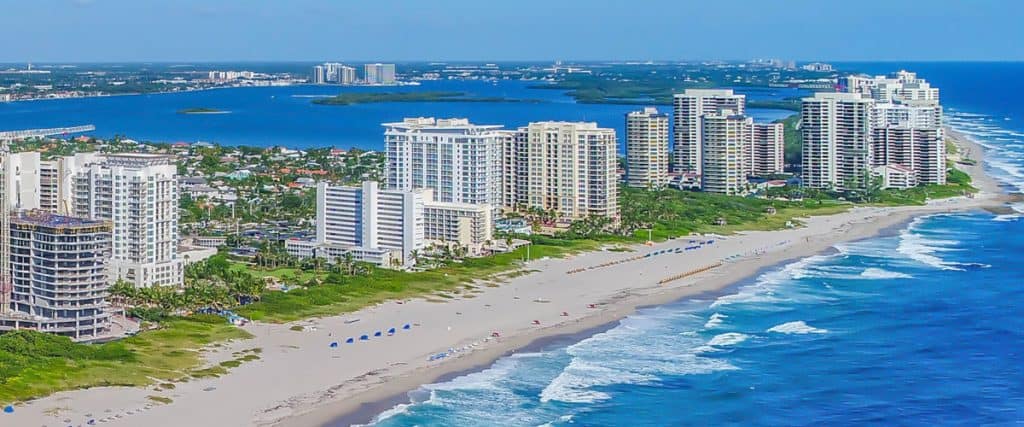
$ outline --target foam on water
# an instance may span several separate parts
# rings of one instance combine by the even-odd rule
[[[910,278],[914,277],[905,273],[891,271],[880,268],[871,267],[864,270],[860,275],[862,278],[873,279],[895,279],[900,278],[902,279]]]
[[[729,316],[716,312],[715,311],[704,325],[704,329],[713,329],[721,326],[724,321]]]
[[[827,330],[810,326],[803,321],[794,321],[773,326],[766,331],[771,332],[785,334],[824,334],[828,332]]]

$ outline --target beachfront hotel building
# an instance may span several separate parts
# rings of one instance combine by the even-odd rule
[[[76,339],[94,339],[109,331],[110,317],[107,300],[109,285],[107,268],[110,255],[112,226],[111,222],[68,217],[37,210],[18,212],[12,216],[10,238],[10,261],[12,289],[10,306],[0,314],[0,331],[22,329],[29,329],[66,336]]]
[[[630,187],[639,188],[658,188],[664,186],[668,181],[669,157],[669,120],[668,115],[659,113],[656,108],[647,107],[641,111],[626,113],[626,139],[627,183]]]
[[[179,192],[175,159],[168,155],[124,153],[102,155],[98,161],[82,167],[74,177],[74,197],[72,209],[74,216],[113,222],[111,270],[111,280],[123,279],[141,288],[159,285],[178,285],[183,282],[181,262],[178,256],[178,208]]]
[[[502,152],[505,142],[512,137],[509,133],[500,131],[501,125],[476,125],[463,118],[442,119],[426,118],[406,118],[402,122],[384,123],[386,160],[385,167],[385,182],[387,190],[433,189],[436,201],[479,205],[486,204],[498,209],[502,204],[503,177],[502,172]]]
[[[872,164],[871,160],[872,124],[871,120],[873,100],[858,93],[829,93],[819,92],[802,100],[801,115],[801,131],[803,139],[802,158],[802,175],[803,185],[812,188],[842,190],[866,188]]]
[[[728,110],[721,110],[713,114],[702,114],[701,119],[703,171],[701,177],[702,189],[707,192],[734,195],[746,193],[748,171],[745,165],[750,157],[749,150],[753,123],[751,118]]]
[[[591,216],[618,218],[617,140],[614,129],[600,128],[594,122],[566,122],[548,121],[531,123],[518,129],[504,151],[506,206],[514,210],[538,209],[555,212],[559,216],[566,219],[579,219]]]
[[[752,125],[750,150],[751,154],[747,168],[752,176],[766,176],[784,173],[784,132],[783,123],[762,123],[754,122]]]
[[[317,195],[316,240],[312,241],[290,240],[286,242],[286,248],[290,254],[301,257],[322,257],[333,260],[350,254],[355,260],[386,266],[408,266],[414,263],[414,253],[423,249],[432,242],[465,247],[471,255],[481,254],[485,245],[493,239],[493,211],[490,205],[434,201],[432,189],[382,190],[376,181],[367,181],[358,186],[333,185],[325,182],[318,183]]]
[[[887,125],[873,129],[872,164],[876,166],[899,166],[911,171],[915,177],[914,182],[922,184],[946,184],[946,150],[942,127],[924,127],[920,128],[902,125]]]
[[[734,94],[731,89],[686,89],[683,93],[673,95],[673,124],[674,150],[673,155],[675,172],[691,172],[700,174],[702,165],[701,130],[701,117],[706,114],[716,114],[720,110],[729,110],[738,115],[745,114],[745,96]]]

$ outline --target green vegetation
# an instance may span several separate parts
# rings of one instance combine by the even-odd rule
[[[212,108],[201,107],[199,108],[191,108],[181,109],[177,111],[177,114],[222,114],[229,113],[229,111]]]
[[[568,77],[564,80],[541,85],[530,86],[531,88],[548,89],[563,89],[579,103],[635,104],[672,105],[672,93],[678,93],[687,88],[704,87],[713,87],[709,84],[700,84],[684,82],[679,80],[664,78],[651,78],[638,81],[628,80],[608,80],[590,77]]]
[[[311,102],[315,104],[326,105],[348,105],[370,103],[399,102],[535,102],[542,102],[537,100],[523,100],[500,97],[472,97],[464,92],[438,91],[428,91],[426,92],[405,92],[343,93],[333,97],[316,99]]]
[[[803,144],[802,135],[798,127],[801,115],[795,114],[784,119],[780,120],[784,127],[784,163],[790,165],[800,165],[802,161],[802,146]]]
[[[947,185],[925,185],[903,190],[888,189],[879,191],[873,202],[885,205],[923,205],[929,200],[956,197],[977,192],[976,188],[971,185],[971,179],[968,174],[955,168],[951,164],[947,172]]]
[[[173,318],[162,323],[160,328],[118,341],[95,345],[74,343],[68,338],[30,331],[15,331],[0,336],[0,402],[7,403],[41,397],[58,391],[103,386],[144,386],[166,382],[181,381],[195,375],[202,362],[198,348],[219,341],[250,338],[248,333],[226,323],[223,318],[216,316],[196,316],[187,318]]]
[[[146,398],[154,402],[166,405],[172,403],[173,399],[166,397],[162,396],[150,395]]]
[[[620,192],[622,225],[623,230],[636,241],[647,240],[649,228],[654,240],[662,240],[694,233],[713,233],[726,234],[742,230],[768,230],[785,228],[788,222],[804,216],[833,214],[849,208],[851,204],[825,199],[808,199],[801,202],[740,197],[706,193],[671,190],[648,191],[624,187]],[[717,225],[723,219],[726,225]]]

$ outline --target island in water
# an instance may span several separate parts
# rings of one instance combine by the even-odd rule
[[[344,93],[331,97],[322,98],[313,100],[313,104],[330,105],[348,105],[370,103],[399,102],[523,102],[538,103],[542,100],[519,99],[498,97],[473,97],[464,92],[448,91],[426,91],[424,92],[390,92],[368,93]]]
[[[202,107],[200,108],[191,108],[181,109],[177,111],[177,114],[227,114],[231,111]]]

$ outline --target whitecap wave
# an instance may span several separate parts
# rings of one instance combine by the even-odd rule
[[[704,329],[711,329],[716,328],[722,325],[724,321],[729,316],[716,312],[711,315],[709,319],[704,325]]]
[[[913,221],[908,229],[901,233],[897,251],[905,256],[918,262],[942,270],[963,270],[955,266],[958,264],[954,262],[947,262],[935,254],[952,250],[959,241],[929,238],[924,235],[914,231],[920,225],[921,217]]]
[[[826,329],[816,328],[809,325],[803,321],[794,321],[773,326],[766,331],[770,332],[786,334],[824,334],[828,332]]]
[[[873,279],[901,279],[912,278],[912,276],[904,273],[891,271],[879,268],[875,268],[871,267],[864,270],[860,275],[862,278]]]
[[[725,333],[714,336],[707,344],[708,345],[716,347],[723,347],[732,346],[746,341],[749,337],[749,335],[733,332]]]

